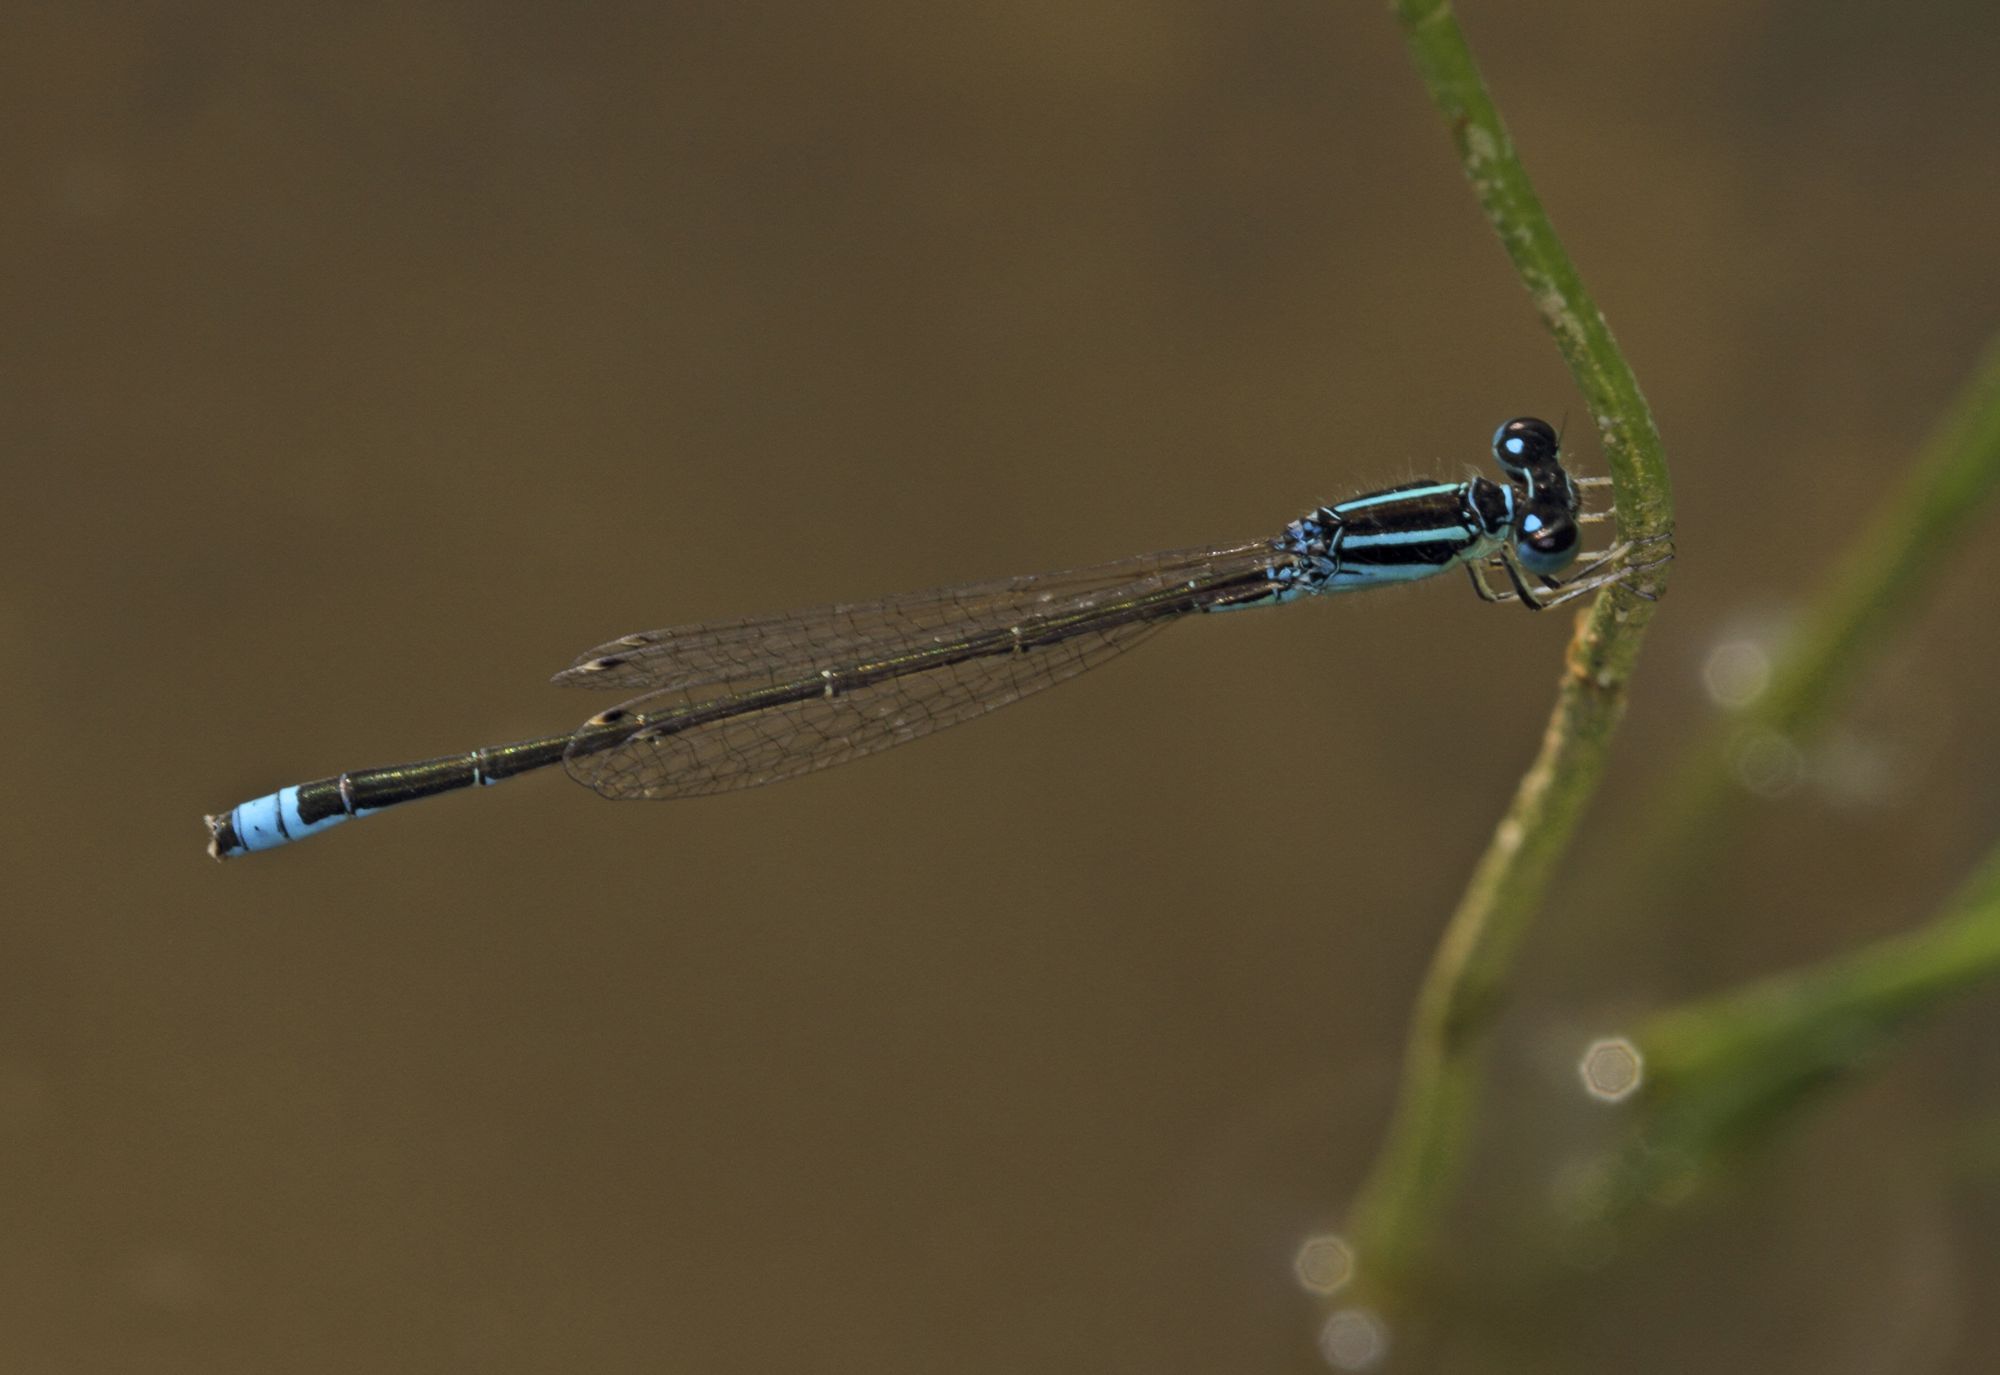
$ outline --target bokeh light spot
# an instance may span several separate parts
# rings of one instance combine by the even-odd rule
[[[1716,705],[1729,710],[1741,709],[1756,700],[1767,689],[1771,675],[1771,659],[1764,644],[1748,637],[1720,641],[1710,651],[1703,665],[1702,680],[1708,696]]]
[[[1833,730],[1819,743],[1813,762],[1813,782],[1829,801],[1842,806],[1866,807],[1889,805],[1907,790],[1908,779],[1895,752],[1881,743],[1848,730]]]
[[[1309,1237],[1300,1247],[1295,1257],[1294,1266],[1298,1281],[1304,1289],[1321,1296],[1329,1296],[1339,1291],[1353,1278],[1355,1265],[1353,1251],[1341,1237],[1328,1233]]]
[[[1385,1325],[1373,1312],[1359,1308],[1341,1309],[1329,1316],[1321,1327],[1318,1344],[1322,1356],[1331,1367],[1344,1371],[1366,1371],[1379,1365],[1388,1352],[1388,1334]]]
[[[1592,1042],[1584,1051],[1578,1066],[1580,1078],[1590,1095],[1604,1102],[1617,1102],[1626,1098],[1638,1089],[1643,1081],[1643,1058],[1635,1046],[1623,1038],[1604,1038]]]
[[[1753,734],[1738,746],[1735,758],[1735,771],[1739,781],[1747,790],[1761,797],[1772,799],[1783,797],[1797,790],[1803,780],[1805,769],[1804,755],[1790,739],[1776,732],[1764,731]]]

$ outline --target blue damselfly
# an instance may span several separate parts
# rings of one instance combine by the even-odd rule
[[[1278,604],[1310,596],[1414,581],[1462,566],[1482,599],[1539,609],[1562,604],[1666,561],[1664,551],[1635,561],[1633,544],[1583,557],[1581,525],[1604,516],[1584,511],[1579,489],[1609,480],[1571,477],[1561,465],[1557,432],[1540,419],[1523,416],[1499,427],[1492,446],[1505,480],[1419,481],[1318,508],[1267,540],[1155,554],[1065,572],[1029,575],[772,616],[632,634],[589,650],[553,681],[634,694],[572,732],[397,766],[354,771],[284,789],[206,819],[214,857],[272,848],[376,810],[562,763],[571,777],[611,799],[687,797],[761,785],[872,754],[984,713],[1089,670],[1186,615]]]

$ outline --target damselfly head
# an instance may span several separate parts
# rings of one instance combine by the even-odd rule
[[[1536,522],[1533,534],[1544,543],[1543,558],[1557,559],[1560,542],[1556,526],[1567,526],[1574,536],[1574,520],[1582,505],[1578,488],[1560,462],[1560,438],[1555,428],[1537,417],[1518,417],[1500,425],[1493,438],[1494,455],[1515,490],[1517,506],[1521,514],[1517,522],[1517,542],[1525,559],[1531,556],[1529,521]],[[1576,542],[1572,537],[1569,551],[1573,555]],[[1556,566],[1561,567],[1569,558],[1561,557]]]

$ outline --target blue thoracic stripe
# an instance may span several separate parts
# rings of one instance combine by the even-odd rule
[[[1472,538],[1462,536],[1454,539],[1434,539],[1420,543],[1393,542],[1374,545],[1358,541],[1351,545],[1343,540],[1335,554],[1340,565],[1364,564],[1428,566],[1435,572],[1476,556],[1483,542]]]
[[[1330,591],[1371,583],[1420,580],[1433,576],[1441,565],[1433,562],[1413,562],[1405,564],[1373,564],[1365,563],[1342,566],[1323,590]]]
[[[1340,540],[1340,547],[1344,552],[1370,546],[1434,543],[1463,544],[1477,537],[1478,532],[1461,525],[1425,529],[1377,533],[1348,533]]]
[[[1460,491],[1463,484],[1449,484],[1440,483],[1412,485],[1342,502],[1331,508],[1336,515],[1353,512],[1388,503],[1417,499]]]

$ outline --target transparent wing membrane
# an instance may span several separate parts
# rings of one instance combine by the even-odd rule
[[[571,753],[565,764],[572,777],[611,799],[656,799],[692,797],[775,782],[870,755],[973,718],[1075,676],[1148,638],[1168,622],[1161,619],[1078,633],[1055,644],[1023,653],[997,653],[903,674],[845,691],[732,714],[681,729],[658,732],[643,726],[620,745],[600,753]],[[638,698],[626,706],[643,721],[666,726],[707,704],[697,693],[677,690]]]
[[[638,691],[694,688],[714,684],[750,684],[783,681],[899,650],[1009,629],[1027,620],[1059,617],[1168,588],[1192,577],[1226,576],[1268,566],[1278,555],[1268,540],[1254,543],[1163,552],[1067,571],[1024,575],[774,615],[641,632],[593,647],[552,679],[560,685]]]
[[[564,762],[572,777],[610,798],[692,797],[769,783],[863,757],[967,720],[1077,675],[1131,647],[1182,615],[1266,592],[1265,571],[1285,556],[1262,543],[1161,554],[1063,573],[1027,576],[722,625],[688,627],[623,638],[585,656],[557,682],[651,688],[578,729]]]

